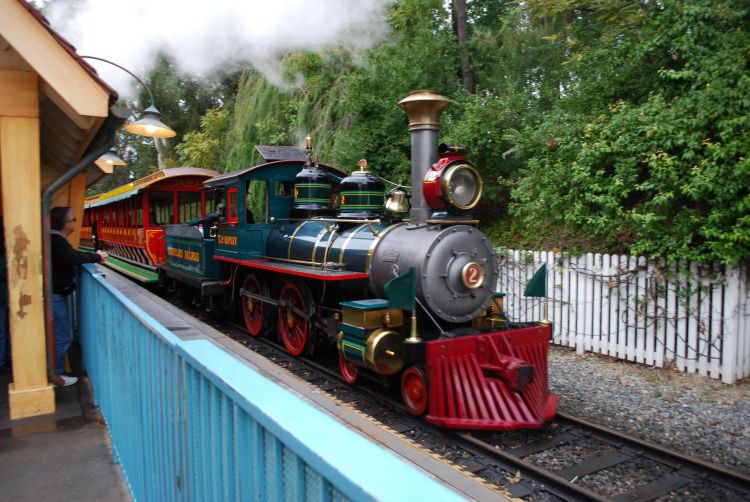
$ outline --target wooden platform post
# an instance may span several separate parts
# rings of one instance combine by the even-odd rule
[[[0,71],[0,168],[4,222],[6,260],[8,269],[9,321],[13,367],[13,382],[9,387],[10,418],[15,419],[55,412],[54,390],[48,382],[45,339],[44,309],[43,305],[40,164],[40,123],[39,118],[38,77],[34,72]]]

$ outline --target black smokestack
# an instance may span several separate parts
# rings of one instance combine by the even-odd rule
[[[425,201],[422,189],[422,183],[427,172],[438,159],[438,140],[440,125],[440,114],[449,103],[448,99],[432,91],[427,90],[412,92],[397,105],[405,110],[409,119],[409,128],[411,135],[412,196],[411,223],[416,224],[424,223],[431,216],[431,210]]]

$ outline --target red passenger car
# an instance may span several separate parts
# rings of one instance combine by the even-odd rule
[[[162,225],[183,223],[202,217],[213,210],[212,192],[203,188],[203,182],[219,174],[215,171],[188,167],[182,167],[161,170],[105,193],[86,198],[80,245],[84,249],[103,249],[111,255],[106,265],[144,283],[157,282],[156,266],[165,263],[165,243]]]

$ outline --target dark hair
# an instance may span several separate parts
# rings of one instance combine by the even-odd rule
[[[60,231],[65,225],[68,217],[69,211],[72,209],[68,206],[60,206],[53,208],[50,212],[50,220],[51,229]]]

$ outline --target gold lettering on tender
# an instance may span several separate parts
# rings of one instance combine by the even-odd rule
[[[200,253],[195,251],[185,250],[178,248],[169,247],[167,250],[168,255],[180,259],[184,259],[188,261],[199,263],[200,261]]]
[[[28,238],[21,225],[17,225],[14,229],[13,260],[13,264],[17,277],[23,279],[27,279],[28,269],[28,262],[27,249],[31,241]]]
[[[231,246],[237,246],[238,244],[238,240],[237,236],[233,236],[219,235],[219,244]]]

